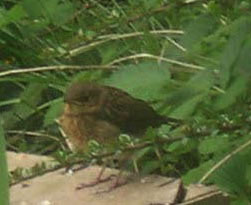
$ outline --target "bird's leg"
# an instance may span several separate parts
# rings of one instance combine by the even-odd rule
[[[103,193],[107,193],[112,191],[119,187],[123,186],[123,185],[127,184],[128,180],[127,182],[127,179],[123,179],[123,180],[121,179],[123,174],[123,170],[120,170],[118,174],[116,175],[116,179],[114,183],[112,183],[112,185],[107,189],[95,192],[98,194]],[[110,175],[110,177],[114,176],[115,175]]]
[[[116,176],[115,182],[107,189],[102,191],[96,192],[99,193],[106,193],[112,191],[117,188],[122,186],[128,183],[128,176],[124,177],[123,178],[123,174],[125,170],[122,168]],[[138,174],[139,172],[136,160],[134,159],[133,158],[134,171]],[[110,175],[110,177],[114,176],[115,175]],[[122,163],[122,164],[126,165],[123,163]],[[121,165],[122,167],[124,166],[122,165]],[[122,161],[124,161],[123,159]]]
[[[112,191],[112,190],[124,185],[127,184],[127,180],[126,179],[122,179],[122,176],[124,171],[122,170],[120,170],[116,177],[115,183],[112,185],[108,191]]]
[[[80,190],[81,189],[95,186],[101,183],[103,183],[107,181],[111,180],[111,179],[113,175],[109,175],[108,177],[102,178],[103,173],[104,174],[106,167],[106,165],[103,165],[96,179],[93,181],[89,183],[82,183],[75,188],[78,190]]]
[[[109,188],[105,190],[99,191],[96,193],[104,193],[112,191],[115,189],[124,185],[127,184],[127,179],[122,179],[122,176],[124,171],[122,170],[121,169],[117,175],[113,174],[111,174],[108,176],[104,178],[102,178],[103,175],[105,171],[106,167],[107,166],[103,165],[97,177],[94,181],[87,183],[83,183],[79,184],[76,188],[76,190],[80,190],[80,189],[92,187],[98,185],[98,184],[106,182],[110,180],[114,177],[116,177],[115,181]]]
[[[115,183],[110,187],[110,191],[116,188],[124,185],[127,184],[128,180],[126,179],[121,179],[124,171],[122,168],[117,175]],[[138,175],[139,171],[136,160],[134,158],[133,161],[133,165],[135,173],[137,173]]]
[[[122,186],[128,183],[128,176],[124,177],[123,178],[123,174],[125,171],[125,165],[127,160],[125,159],[130,158],[128,155],[123,155],[124,159],[121,159],[120,166],[121,167],[123,167],[116,176],[115,182],[106,190],[99,192],[98,193],[108,192],[112,191],[117,188]],[[138,175],[139,172],[136,160],[134,159],[132,160],[135,173],[137,173]]]

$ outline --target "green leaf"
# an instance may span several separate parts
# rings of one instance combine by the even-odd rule
[[[194,97],[185,101],[184,104],[183,104],[170,113],[171,118],[172,117],[181,118],[181,119],[189,116],[193,114],[196,109],[197,105],[204,99],[205,95],[203,94],[195,96]]]
[[[182,177],[184,183],[186,184],[197,183],[200,179],[214,164],[215,163],[211,160],[208,161],[200,164],[200,166],[196,168],[191,170],[186,174]]]
[[[51,19],[53,16],[53,12],[57,11],[55,12],[57,12],[58,6],[60,2],[59,0],[51,0],[45,1],[39,0],[39,2],[41,6],[43,12],[43,16],[51,20],[53,19]]]
[[[236,196],[244,198],[249,198],[250,194],[247,188],[248,186],[248,182],[246,179],[246,173],[248,169],[247,169],[250,164],[250,154],[245,156],[246,155],[242,155],[238,154],[238,155],[233,156],[230,161],[229,161],[222,167],[215,172],[211,179],[223,190],[233,194]]]
[[[153,152],[153,151],[152,147],[148,147],[141,149],[134,152],[133,157],[135,160],[138,160],[145,156],[147,153],[152,152]]]
[[[0,186],[0,193],[1,205],[9,205],[9,183],[8,172],[6,154],[6,146],[5,142],[4,133],[1,123],[0,121],[0,123],[0,160],[0,177],[1,181]]]
[[[7,18],[9,22],[16,22],[18,21],[27,15],[26,13],[20,5],[15,5],[15,6],[11,8],[11,9],[7,14]]]
[[[214,82],[213,74],[207,71],[203,71],[198,73],[194,76],[183,86],[178,90],[177,91],[172,93],[167,99],[165,103],[165,104],[172,105],[176,105],[176,109],[174,109],[170,115],[170,116],[180,118],[186,117],[192,114],[195,110],[198,104],[202,102],[204,98],[208,95],[208,93]]]
[[[149,100],[158,99],[163,96],[163,87],[168,85],[170,78],[170,74],[168,69],[167,64],[163,64],[159,65],[156,63],[140,63],[142,64],[124,66],[118,71],[113,73],[110,78],[105,81],[105,84],[113,86],[121,89],[126,91],[135,97],[145,100]]]
[[[243,17],[236,20],[237,21],[233,23],[232,27],[231,35],[228,43],[222,55],[221,61],[221,65],[220,74],[219,73],[220,80],[219,82],[224,89],[227,86],[232,74],[232,71],[235,65],[235,63],[240,53],[246,39],[250,37],[251,27],[251,21],[249,17]]]
[[[161,6],[162,0],[152,0],[150,1],[146,0],[142,0],[138,2],[142,3],[142,6],[147,10],[154,9],[160,6]]]
[[[42,7],[43,9],[43,3],[42,5],[41,0],[23,0],[21,3],[21,4],[23,8],[27,13],[29,17],[33,19],[34,17],[34,19],[42,16],[44,11],[43,11]]]
[[[229,146],[230,146],[228,137],[227,139],[221,136],[217,136],[215,137],[211,137],[202,141],[199,146],[198,148],[200,153],[203,154],[208,154],[221,151],[223,149]]]
[[[72,80],[72,82],[85,81],[95,81],[99,80],[102,76],[103,75],[103,71],[98,70],[96,71],[88,71],[78,72],[74,77]]]
[[[126,46],[123,42],[115,41],[113,42],[109,42],[109,45],[107,42],[105,45],[98,47],[98,50],[100,55],[102,59],[101,65],[102,64],[107,64],[111,62],[113,60],[117,58],[123,54],[123,53],[127,52],[129,48],[128,47],[126,43]]]
[[[53,23],[58,26],[62,26],[64,24],[73,16],[74,12],[74,8],[72,4],[68,1],[69,2],[62,3],[62,2],[58,4],[56,10],[53,11],[52,20]]]
[[[62,98],[60,98],[55,100],[54,100],[50,102],[50,106],[46,113],[44,117],[44,126],[47,126],[52,124],[55,123],[55,119],[58,118],[63,109],[63,102]]]
[[[142,44],[141,46],[143,51],[147,53],[158,55],[160,50],[161,50],[160,44],[159,43],[159,39],[152,35],[148,32],[147,33],[146,31],[142,37]]]
[[[196,44],[200,43],[203,38],[207,36],[212,32],[214,27],[215,27],[216,23],[215,19],[210,15],[203,15],[192,21],[191,22],[185,29],[186,36],[185,34],[184,37],[181,38],[181,42],[184,47],[190,50],[194,48],[196,45]]]
[[[0,13],[4,13],[3,18],[0,18],[0,28],[10,23],[16,22],[23,18],[27,15],[23,8],[20,5],[16,5],[14,6],[8,11],[3,11]]]
[[[214,106],[216,110],[221,110],[226,108],[231,105],[237,101],[237,97],[244,93],[244,91],[246,91],[248,84],[249,80],[248,76],[240,75],[236,77],[230,85],[229,87],[224,94],[221,95],[217,98]]]
[[[247,166],[246,173],[247,182],[250,187],[251,187],[251,165],[250,162]],[[249,152],[248,154],[250,154]]]
[[[20,103],[15,105],[11,112],[5,113],[4,118],[4,127],[9,129],[21,120],[24,120],[33,114],[38,111],[37,106],[41,99],[41,95],[42,91],[48,86],[45,84],[36,83],[32,83],[21,93],[20,98]]]
[[[156,169],[160,168],[160,162],[158,161],[146,161],[143,166],[141,173],[143,173],[143,175],[145,174],[149,174],[156,170]]]
[[[220,110],[224,109],[233,104],[237,101],[238,97],[246,93],[249,85],[251,75],[250,68],[250,63],[249,61],[251,49],[251,38],[248,37],[251,31],[251,21],[246,20],[237,25],[245,30],[240,32],[250,32],[245,35],[243,34],[237,37],[234,42],[238,42],[236,48],[231,47],[234,51],[230,50],[230,48],[228,52],[234,52],[235,56],[231,56],[235,60],[232,65],[228,64],[232,59],[226,62],[228,69],[227,71],[225,66],[225,73],[221,73],[220,77],[227,76],[228,84],[225,83],[226,90],[225,94],[220,95],[216,100],[215,105],[216,110]],[[231,39],[229,45],[233,44]],[[239,31],[235,31],[238,33]]]
[[[22,3],[23,8],[24,8],[30,17],[36,19],[40,17],[43,17],[47,19],[54,24],[58,26],[65,24],[74,13],[74,8],[71,2],[68,1],[64,2],[60,2],[60,0],[49,0],[45,1],[39,0],[24,0]]]
[[[251,37],[249,37],[244,43],[244,44],[239,54],[239,56],[236,63],[234,70],[234,74],[245,75],[249,75],[250,78],[251,74],[250,63],[251,43]]]
[[[171,152],[175,155],[179,155],[187,153],[195,149],[196,147],[197,149],[198,144],[197,140],[185,138],[184,140],[172,143],[171,145],[167,145],[166,149],[164,145],[164,149],[169,152]]]

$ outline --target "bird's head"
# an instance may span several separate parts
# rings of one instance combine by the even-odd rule
[[[89,82],[75,82],[77,83],[73,83],[67,90],[64,99],[65,102],[69,104],[82,105],[92,105],[96,103],[100,94],[100,88],[96,85]]]

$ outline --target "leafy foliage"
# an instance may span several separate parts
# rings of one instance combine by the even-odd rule
[[[216,184],[229,193],[233,193],[232,194],[235,199],[235,204],[241,204],[246,203],[246,204],[250,202],[250,170],[250,158],[249,154],[247,155],[237,155],[229,162],[223,167],[215,173],[212,179],[212,180],[216,182]]]
[[[0,160],[0,174],[1,180],[0,189],[0,193],[1,203],[4,205],[8,205],[9,203],[9,193],[8,189],[9,185],[8,186],[9,181],[8,176],[7,162],[6,158],[5,141],[3,129],[0,123],[0,149],[1,153]]]
[[[63,139],[55,121],[62,111],[62,96],[66,87],[72,82],[78,80],[95,81],[123,89],[135,97],[148,101],[161,114],[183,119],[184,125],[174,129],[169,125],[164,125],[157,130],[149,128],[146,136],[130,143],[147,143],[146,147],[133,151],[140,170],[145,173],[155,173],[170,176],[181,176],[186,183],[197,182],[223,158],[249,140],[251,116],[250,99],[250,62],[251,44],[250,36],[251,26],[250,13],[251,5],[249,1],[190,1],[167,1],[163,0],[147,1],[120,0],[112,1],[32,0],[9,1],[5,0],[0,3],[0,47],[4,52],[0,53],[0,97],[1,120],[8,136],[8,148],[17,151],[26,151],[32,153],[54,154],[64,152],[64,157],[69,155],[65,148]],[[237,156],[218,172],[214,177],[210,176],[208,181],[218,184],[238,201],[251,201],[246,190],[250,189],[249,163],[245,164],[243,156]],[[232,175],[237,173],[235,166],[238,162],[243,169],[243,176]],[[168,140],[181,135],[184,140],[168,142]],[[28,132],[35,132],[37,137],[30,137]],[[21,131],[22,135],[15,135],[13,131]],[[250,150],[246,149],[245,157],[250,155]],[[232,176],[236,181],[228,183]],[[120,149],[120,145],[115,145],[115,149]]]
[[[106,81],[107,84],[118,88],[123,89],[132,95],[145,101],[150,100],[156,100],[165,97],[163,92],[163,88],[167,86],[170,80],[170,74],[165,64],[159,65],[155,63],[143,63],[135,65],[123,66],[120,70],[112,74]]]

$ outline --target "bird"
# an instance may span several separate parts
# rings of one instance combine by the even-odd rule
[[[86,112],[82,112],[81,107],[74,105],[76,104],[66,103],[64,107],[64,111],[62,115],[59,119],[59,123],[64,132],[67,137],[67,143],[72,151],[77,152],[82,152],[88,149],[87,145],[89,141],[93,139],[102,144],[106,144],[109,143],[109,139],[113,140],[120,135],[120,128],[115,125],[107,121],[101,119],[97,119],[96,117],[91,114],[86,114]]]
[[[135,136],[142,136],[150,126],[154,128],[166,123],[178,123],[180,120],[164,116],[159,114],[146,102],[132,96],[128,93],[120,89],[110,86],[102,85],[92,82],[74,82],[68,88],[64,96],[64,110],[59,120],[59,122],[63,130],[69,139],[71,149],[75,151],[80,152],[87,148],[88,141],[93,139],[102,144],[113,143],[121,133],[124,133]]]

